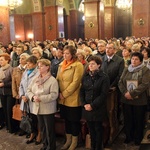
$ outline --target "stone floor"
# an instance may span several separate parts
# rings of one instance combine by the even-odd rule
[[[38,146],[33,143],[28,145],[27,143],[26,145],[26,140],[27,140],[25,136],[20,137],[20,136],[13,134],[7,133],[5,128],[1,130],[0,131],[0,150],[39,150],[42,146],[42,144],[38,145]],[[121,132],[111,146],[106,146],[108,147],[104,149],[107,150],[140,150],[150,150],[149,145],[148,149],[142,148],[142,147],[140,148],[136,146],[134,146],[134,144],[127,145],[123,144],[125,137],[123,133],[124,132]],[[57,150],[60,150],[60,148],[62,145],[64,141],[64,137],[60,136],[57,136]],[[81,143],[76,150],[86,150],[86,149],[83,142],[82,146]],[[149,143],[145,141],[145,144]]]

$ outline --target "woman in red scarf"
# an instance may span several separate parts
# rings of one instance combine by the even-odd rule
[[[83,64],[84,68],[85,71],[88,66],[88,62],[85,60],[86,56],[85,51],[81,49],[77,49],[77,53],[76,54],[79,61]]]

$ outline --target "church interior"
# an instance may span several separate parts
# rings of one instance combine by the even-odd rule
[[[150,0],[142,0],[144,1],[136,0],[0,0],[0,41],[3,45],[7,45],[11,42],[22,41],[52,41],[58,39],[69,39],[73,40],[88,39],[99,39],[108,40],[112,38],[123,39],[130,37],[140,38],[145,37],[150,37]],[[150,133],[146,133],[150,126],[150,123],[148,122],[144,132],[145,132],[143,140],[141,145],[136,147],[132,145],[124,145],[123,123],[113,120],[115,117],[111,121],[112,127],[107,132],[107,124],[104,124],[104,128],[106,135],[104,135],[104,139],[106,139],[105,146],[105,150],[150,150],[150,137],[148,140],[147,137]],[[28,145],[25,144],[25,138],[16,137],[16,135],[6,133],[3,129],[0,132],[1,139],[0,142],[0,149],[24,150],[28,149],[29,150],[41,149],[38,145],[36,148],[34,144]],[[64,141],[63,136],[63,121],[58,119],[56,132],[58,132],[57,143],[57,150],[59,150],[62,145]],[[86,137],[85,135],[79,143],[77,150],[85,150],[90,148],[86,142]],[[109,109],[113,109],[115,114],[115,102],[114,98],[112,104]],[[80,123],[82,123],[83,127],[83,135],[84,133],[84,121]]]

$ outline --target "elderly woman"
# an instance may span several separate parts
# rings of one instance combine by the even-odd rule
[[[32,132],[29,139],[26,143],[29,144],[33,142],[36,136],[38,126],[37,128],[37,116],[33,114],[33,104],[29,99],[26,92],[27,92],[27,89],[29,85],[35,76],[38,75],[37,64],[37,57],[34,56],[30,56],[27,60],[27,68],[24,72],[22,76],[21,82],[20,83],[19,92],[19,96],[22,100],[21,101],[21,110],[24,111],[22,110],[28,111],[28,103],[29,105],[30,112],[33,120],[32,128]],[[40,143],[40,132],[37,137],[38,142],[37,140],[36,144]]]
[[[26,62],[27,64],[26,60],[30,57],[27,53],[24,53],[20,55],[19,66],[18,66],[14,68],[13,67],[12,80],[12,94],[14,99],[15,97],[16,101],[19,101],[16,103],[20,103],[19,98],[19,88],[23,72],[25,71],[26,67]],[[25,132],[21,131],[20,130],[19,136],[21,136],[25,134]]]
[[[12,79],[12,92],[13,96],[15,99],[19,99],[19,88],[23,72],[25,71],[26,67],[26,62],[27,64],[26,60],[31,56],[26,53],[24,53],[20,55],[20,58],[19,63],[20,63],[18,67],[13,68]]]
[[[86,57],[85,58],[86,61],[89,62],[89,58],[93,55],[92,53],[92,49],[89,47],[85,47],[84,49]]]
[[[133,46],[131,48],[132,53],[135,52],[140,52],[140,46],[137,44],[133,44]]]
[[[88,63],[85,59],[86,55],[84,51],[85,50],[79,49],[77,49],[77,53],[76,54],[78,59],[83,65],[85,69],[87,68],[88,64]]]
[[[38,60],[42,58],[43,52],[41,48],[39,47],[34,47],[32,50],[32,55],[36,57],[37,57]]]
[[[55,128],[54,114],[56,111],[56,104],[57,104],[56,100],[58,96],[58,92],[59,90],[57,81],[50,73],[50,61],[46,59],[40,59],[38,62],[38,70],[40,75],[35,78],[34,79],[28,88],[27,93],[28,96],[30,100],[33,104],[33,113],[37,115],[40,128],[40,129],[42,133],[42,139],[43,147],[40,149],[43,150],[56,150]]]
[[[61,149],[64,149],[73,150],[76,148],[78,140],[78,136],[80,131],[81,108],[79,97],[79,92],[81,83],[81,79],[83,74],[83,65],[77,60],[76,53],[76,48],[73,46],[65,46],[64,49],[64,60],[60,65],[58,69],[58,71],[57,78],[60,89],[59,99],[58,103],[60,104],[60,112],[61,116],[65,119],[66,139],[66,142]]]
[[[10,55],[6,53],[4,53],[0,55],[0,64],[1,68],[0,69],[0,96],[2,105],[4,112],[6,124],[6,129],[11,133],[15,132],[15,126],[14,122],[12,118],[12,107],[13,107],[15,103],[15,99],[12,96],[12,73],[13,69],[10,65],[9,63],[10,61]]]
[[[88,124],[91,137],[91,144],[92,150],[103,150],[103,131],[102,122],[106,120],[107,118],[107,110],[106,108],[107,98],[109,87],[109,77],[101,70],[101,66],[102,62],[101,58],[97,56],[91,56],[89,60],[89,68],[85,73],[82,80],[82,84],[80,92],[80,97],[83,108],[83,118],[85,118],[86,119]]]
[[[143,137],[144,124],[145,118],[146,107],[148,98],[147,95],[147,91],[150,81],[150,71],[147,67],[143,65],[143,56],[142,54],[138,52],[134,52],[131,56],[131,63],[128,68],[125,68],[119,82],[119,88],[122,94],[123,111],[124,117],[124,123],[126,139],[125,139],[124,143],[128,144],[129,143],[133,141],[134,141],[135,145],[140,145],[141,141]]]

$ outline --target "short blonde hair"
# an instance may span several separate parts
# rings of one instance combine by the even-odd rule
[[[38,47],[35,47],[31,50],[32,54],[35,49],[42,57],[43,54],[42,49]]]
[[[84,58],[85,60],[86,56],[85,51],[81,49],[77,49],[77,53],[75,54],[81,54]]]
[[[91,55],[92,53],[92,49],[90,47],[86,47],[85,46],[84,51],[88,51]]]
[[[107,42],[103,40],[100,40],[99,39],[98,44],[101,43],[106,46],[107,44]]]
[[[51,61],[47,59],[41,59],[37,61],[37,64],[41,63],[42,64],[46,66],[50,66],[51,65]]]
[[[68,45],[71,46],[71,45],[75,47],[75,45],[74,41],[70,40],[69,39]]]
[[[24,56],[26,59],[27,60],[30,56],[30,55],[26,53],[22,53],[20,56],[20,57]]]
[[[135,52],[139,52],[140,50],[140,46],[137,44],[133,44],[133,47],[132,45],[131,50]]]

